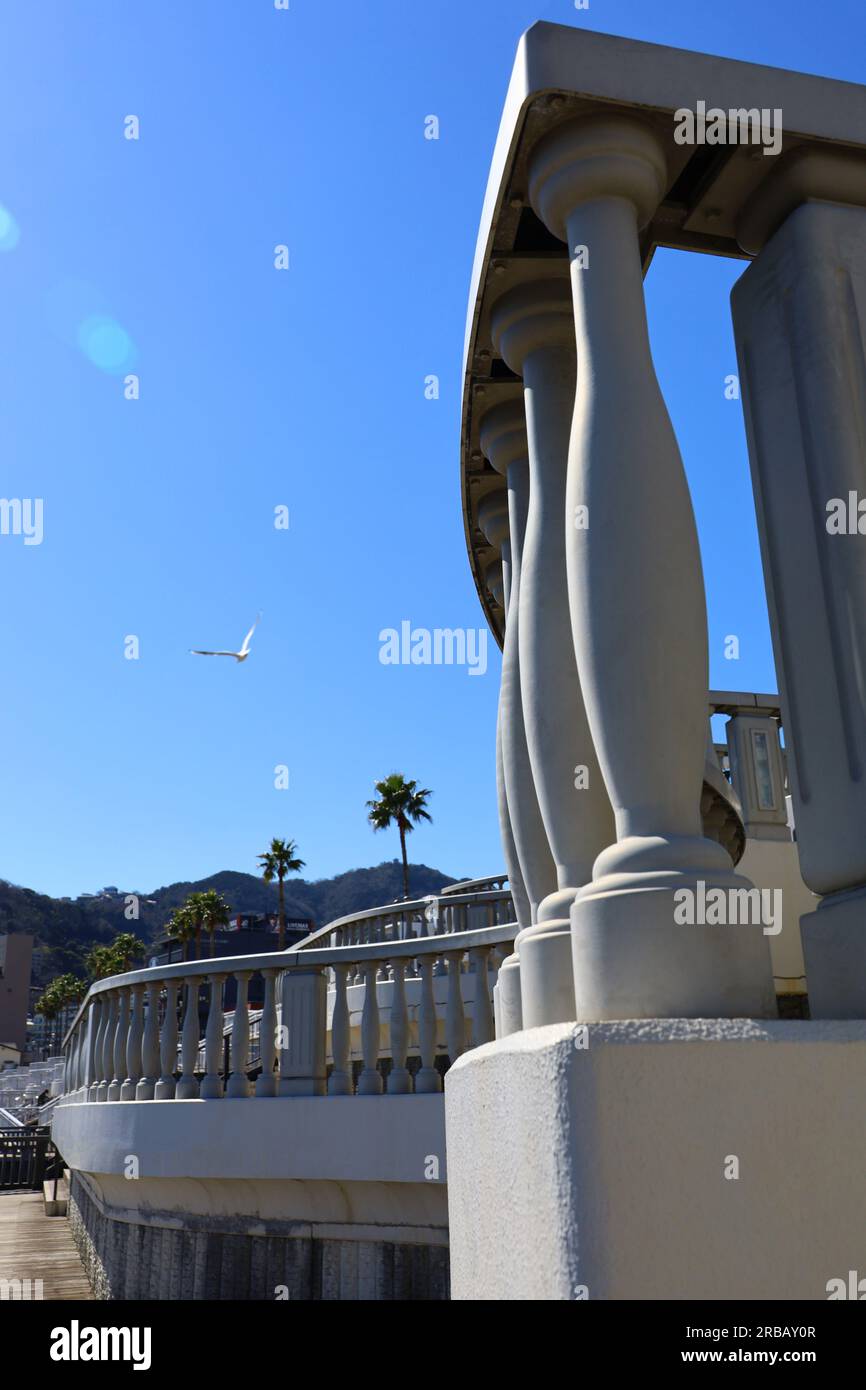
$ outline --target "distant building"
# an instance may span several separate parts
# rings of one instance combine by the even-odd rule
[[[24,1053],[27,1045],[27,1022],[29,1007],[33,937],[25,934],[14,934],[0,937],[0,1039]]]
[[[201,946],[202,959],[270,953],[278,949],[278,918],[276,913],[263,916],[256,914],[242,912],[232,914],[229,926],[215,932],[212,938],[203,932]],[[195,942],[181,943],[163,933],[154,942],[148,954],[147,966],[157,966],[184,961],[185,946],[189,960],[194,958]],[[313,920],[286,918],[285,944],[287,948],[302,940],[316,928]],[[262,1000],[263,982],[257,975],[250,982],[250,1004],[260,1005]],[[236,985],[233,979],[227,982],[226,1009],[233,1007]]]
[[[63,1038],[74,1020],[79,1007],[79,1003],[73,1003],[60,1010],[55,1018],[47,1018],[35,1011],[30,1025],[29,1036],[28,1053],[31,1060],[43,1060],[47,1057],[57,1055],[61,1050]]]

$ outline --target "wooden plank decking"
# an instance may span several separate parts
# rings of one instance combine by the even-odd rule
[[[93,1296],[65,1217],[46,1217],[42,1192],[0,1192],[0,1280],[42,1280],[42,1295],[45,1300],[91,1300]]]

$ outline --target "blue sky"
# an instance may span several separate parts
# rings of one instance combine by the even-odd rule
[[[465,668],[381,666],[378,633],[408,618],[415,626],[477,628],[482,621],[465,554],[458,483],[460,371],[468,282],[486,176],[518,35],[538,18],[859,81],[866,77],[866,10],[852,3],[601,3],[579,12],[569,0],[292,0],[288,14],[268,0],[1,2],[0,75],[0,451],[3,497],[44,498],[43,544],[0,537],[3,744],[0,875],[47,893],[74,894],[110,883],[143,890],[227,868],[250,870],[272,834],[295,837],[311,878],[394,857],[397,838],[370,831],[363,807],[375,780],[396,768],[433,789],[433,822],[412,836],[411,856],[459,876],[500,869],[492,757],[499,664],[494,646],[486,676],[471,678]],[[654,355],[694,491],[708,593],[713,687],[776,689],[739,404],[724,399],[724,377],[736,368],[727,297],[743,263],[659,252],[646,282]],[[264,614],[246,665],[189,656],[189,647],[237,647],[259,609]],[[126,372],[139,374],[140,400],[123,398]],[[740,636],[740,661],[723,658],[726,634]],[[290,270],[274,270],[274,245],[289,246]],[[425,400],[424,377],[441,377],[440,400]],[[440,117],[440,140],[424,140],[426,115]],[[126,116],[140,118],[140,139],[124,139]],[[289,507],[289,530],[274,529],[276,506]],[[276,765],[289,768],[288,790],[274,788]],[[123,656],[128,635],[140,639],[139,660]]]

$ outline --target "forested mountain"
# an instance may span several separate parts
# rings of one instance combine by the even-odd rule
[[[35,936],[34,983],[43,985],[55,975],[67,972],[85,975],[84,959],[92,944],[108,941],[119,932],[134,932],[148,944],[158,936],[174,910],[191,892],[215,889],[227,900],[233,913],[261,914],[278,911],[277,883],[267,884],[255,875],[225,870],[198,881],[175,883],[139,896],[139,920],[126,919],[126,889],[115,896],[86,897],[73,900],[57,899],[0,880],[0,933],[25,932]],[[398,859],[369,868],[356,868],[331,878],[312,881],[295,878],[285,880],[285,902],[287,918],[312,919],[318,927],[338,917],[395,900],[402,895],[402,867]],[[457,880],[425,865],[410,866],[410,886],[414,897],[435,893]]]

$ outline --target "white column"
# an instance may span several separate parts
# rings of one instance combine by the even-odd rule
[[[347,972],[349,968],[344,964],[334,964],[334,1002],[331,1026],[333,1068],[327,1084],[328,1095],[353,1095],[352,1077],[350,1020],[347,996]]]
[[[136,1101],[153,1100],[158,1077],[160,1064],[159,1037],[159,1003],[161,987],[159,981],[149,981],[147,988],[147,1007],[142,1046],[142,1075],[136,1086]]]
[[[540,902],[556,889],[556,870],[541,815],[532,774],[522,703],[520,668],[520,599],[523,546],[529,500],[528,446],[523,403],[519,399],[494,406],[483,417],[480,435],[481,448],[493,467],[505,476],[507,485],[509,590],[503,653],[497,735],[497,781],[501,806],[505,804],[528,905],[528,921],[525,906],[515,898],[518,923],[523,929],[535,922]],[[503,964],[497,984],[497,1012],[501,1037],[523,1028],[518,946],[515,951]],[[509,873],[509,846],[503,829],[503,848]],[[479,520],[484,520],[483,506],[492,506],[484,499],[479,510]]]
[[[433,959],[428,953],[420,957],[421,984],[418,1017],[418,1033],[419,1051],[422,1065],[415,1077],[415,1090],[417,1094],[441,1093],[442,1087],[441,1077],[435,1066],[436,1050],[437,1024],[433,983]]]
[[[255,1096],[260,1097],[274,1097],[277,1093],[277,1081],[274,1071],[277,1048],[277,1019],[275,993],[276,969],[267,969],[262,972],[265,989],[263,1006],[259,1029],[259,1039],[261,1070],[255,1084]]]
[[[389,1029],[391,1057],[391,1068],[387,1080],[387,1094],[408,1094],[412,1091],[411,1077],[406,1065],[406,1058],[408,1047],[408,1013],[405,990],[405,960],[401,957],[395,957],[392,963],[393,971],[393,981]]]
[[[127,1074],[121,1089],[120,1100],[135,1100],[137,1084],[141,1076],[142,1041],[143,1037],[143,1005],[144,985],[135,985],[131,987],[132,1011],[127,1043],[126,1058],[126,1068]]]
[[[162,1071],[154,1089],[154,1099],[159,1100],[172,1100],[175,1096],[176,1083],[174,1074],[177,1064],[178,1025],[177,1020],[177,1001],[178,981],[170,980],[165,982],[165,1011],[162,1026],[160,1044],[160,1063]]]
[[[648,339],[638,235],[663,196],[668,179],[661,144],[651,128],[629,118],[603,116],[567,123],[542,140],[530,159],[530,199],[545,225],[569,245],[579,371],[569,458],[566,502],[568,583],[575,653],[590,729],[615,815],[617,840],[596,859],[592,882],[579,891],[571,912],[577,1019],[596,1020],[648,1017],[768,1016],[776,1011],[768,947],[760,923],[733,927],[700,922],[707,892],[718,888],[730,904],[732,891],[752,886],[734,873],[728,853],[702,835],[700,807],[706,739],[708,664],[705,603],[700,557],[690,496],[676,440],[654,372]],[[676,920],[684,889],[691,893],[695,924]]]
[[[225,976],[220,974],[211,974],[210,979],[210,992],[208,1017],[205,1036],[205,1074],[200,1085],[200,1099],[214,1099],[223,1097],[223,1083],[221,1074],[223,1063],[224,1016],[222,994]]]
[[[199,1097],[199,1083],[195,1073],[198,1056],[200,1033],[198,1005],[199,977],[189,977],[186,981],[186,999],[181,1041],[181,1075],[177,1081],[175,1099],[195,1099]]]
[[[116,989],[104,992],[105,1028],[100,1030],[102,1036],[101,1057],[101,1077],[96,1096],[98,1102],[108,1101],[109,1089],[113,1076],[114,1041],[116,1030],[118,1011],[118,997]]]
[[[524,927],[532,921],[532,908],[526,886],[509,805],[504,766],[503,739],[507,738],[509,745],[516,744],[519,732],[510,728],[510,719],[519,718],[519,711],[508,704],[505,670],[507,659],[511,664],[518,659],[516,648],[506,659],[508,615],[512,595],[516,594],[513,553],[514,549],[510,533],[508,489],[499,489],[483,497],[477,512],[479,526],[489,542],[500,551],[501,561],[503,608],[505,613],[506,629],[496,733],[496,778],[498,813],[504,861],[519,923]],[[526,844],[527,836],[525,830],[521,836]],[[506,736],[503,726],[509,726]],[[517,578],[519,582],[519,558]]]
[[[93,1051],[93,1069],[92,1078],[88,1090],[88,1101],[93,1102],[99,1099],[99,1090],[104,1078],[103,1062],[104,1040],[108,1022],[108,1015],[109,1003],[106,995],[101,993],[94,996],[93,1007],[96,1011],[96,1018]]]
[[[364,1067],[358,1077],[357,1095],[377,1095],[383,1092],[383,1081],[377,1065],[379,1053],[380,1035],[380,1019],[377,989],[377,978],[379,962],[364,962],[363,967],[364,989],[364,1001],[362,1013],[361,1034]]]
[[[234,977],[236,984],[236,999],[231,1036],[231,1072],[226,1087],[226,1098],[247,1098],[250,1094],[250,1084],[247,1074],[249,1062],[249,1022],[248,991],[249,981],[252,971],[235,971]]]
[[[733,289],[732,304],[760,540],[781,700],[802,877],[811,890],[824,896],[816,911],[801,918],[809,1005],[812,1018],[866,1018],[866,534],[866,208],[830,202],[839,166],[814,153],[809,163],[774,176],[772,195],[778,208],[766,232],[786,209],[789,213]],[[860,166],[860,196],[866,202],[866,161]],[[812,195],[826,201],[795,202]]]
[[[576,363],[573,307],[567,278],[530,283],[512,290],[495,303],[490,321],[495,343],[507,366],[523,377],[529,462],[529,502],[521,565],[519,641],[521,698],[529,755],[540,812],[556,866],[557,888],[538,905],[537,922],[516,939],[520,962],[523,1027],[570,1021],[576,1016],[571,961],[570,909],[578,889],[590,880],[595,859],[614,837],[613,815],[588,725],[572,643],[566,564],[566,486],[569,440],[575,404]]]

